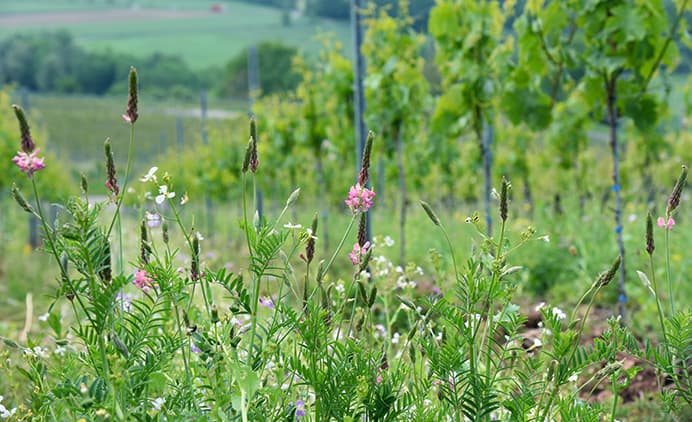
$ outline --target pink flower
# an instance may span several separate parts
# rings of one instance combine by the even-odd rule
[[[381,384],[382,380],[382,378],[381,374],[378,374],[376,378],[376,382],[377,384]]]
[[[132,283],[139,288],[146,292],[150,290],[153,287],[157,287],[156,283],[149,277],[147,271],[143,270],[137,270],[135,273],[135,278]]]
[[[347,201],[345,199],[345,204],[350,208],[352,212],[356,214],[367,211],[373,204],[373,198],[375,197],[375,193],[371,190],[362,186],[358,183],[350,188]]]
[[[659,227],[667,227],[670,231],[675,224],[675,222],[673,218],[669,218],[667,222],[666,221],[664,217],[660,217],[657,219],[657,223]]]
[[[39,170],[45,168],[44,158],[38,158],[37,156],[41,149],[36,149],[28,155],[26,152],[19,151],[15,157],[11,160],[19,167],[22,172],[26,173],[30,179],[34,173]]]
[[[349,253],[349,257],[354,266],[358,266],[360,259],[366,255],[371,244],[368,240],[362,247],[357,243],[355,243],[353,249],[351,253]]]

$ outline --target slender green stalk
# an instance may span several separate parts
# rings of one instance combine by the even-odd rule
[[[354,214],[350,222],[335,251],[326,265],[322,271],[322,275],[327,274],[327,273],[343,246],[347,237],[350,233],[355,221],[359,214]],[[325,232],[327,229],[325,227]]]
[[[666,330],[664,322],[664,314],[658,295],[656,276],[654,268],[653,256],[649,254],[649,260],[652,278],[652,285],[654,292],[654,296],[657,307],[657,311],[660,324],[665,344],[667,350],[669,346],[668,343]]]
[[[617,406],[618,393],[617,390],[617,372],[611,375],[612,394],[613,396],[613,401],[611,411],[611,419],[610,417],[611,422],[615,422],[615,417]]]
[[[670,230],[665,227],[665,245],[666,267],[666,274],[668,286],[669,294],[669,300],[670,304],[671,316],[675,316],[675,310],[673,292],[672,280],[670,260],[670,248],[669,244]]]
[[[133,153],[134,148],[135,126],[133,122],[130,126],[130,137],[127,162],[124,183],[119,197],[116,203],[116,209],[106,234],[106,238],[108,238],[112,231],[115,224],[116,220],[120,218],[120,211],[122,204],[129,180],[129,177],[132,165]],[[122,255],[122,249],[121,252]]]

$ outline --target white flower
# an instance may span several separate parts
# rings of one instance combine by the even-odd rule
[[[32,350],[28,348],[24,350],[25,355],[32,357],[41,358],[46,358],[49,356],[48,355],[44,349],[39,346],[35,346]]]
[[[284,228],[291,229],[301,229],[303,225],[299,224],[292,224],[290,221],[283,225]]]
[[[365,270],[360,272],[360,277],[362,277],[364,279],[369,279],[371,276],[369,272]]]
[[[66,352],[66,348],[62,346],[57,346],[54,351],[55,354],[60,356],[64,356]]]
[[[393,334],[392,341],[391,339],[392,344],[397,344],[399,343],[400,335],[398,332],[396,332]]]
[[[314,240],[318,240],[318,238],[317,237],[313,235],[313,232],[311,228],[307,228],[306,231],[307,235],[308,233],[309,238],[312,238]]]
[[[158,411],[162,408],[165,403],[165,398],[162,398],[160,397],[153,400],[152,404],[152,408],[154,411]]]
[[[393,239],[389,236],[385,236],[384,240],[384,244],[388,247],[392,247],[394,244],[394,243]]]
[[[345,290],[344,284],[340,283],[335,286],[335,290],[336,290],[341,293],[343,293]]]
[[[16,413],[17,409],[16,407],[11,409],[12,410],[8,410],[4,405],[0,404],[0,418],[4,419],[8,419]]]
[[[403,268],[401,266],[397,266],[395,269],[396,272],[399,273],[403,273]]]
[[[573,373],[568,379],[569,382],[577,382],[578,378],[578,373]]]
[[[143,182],[147,182],[152,181],[156,182],[157,180],[156,176],[155,174],[158,169],[158,167],[154,166],[155,167],[151,167],[147,174],[145,175],[141,178],[139,180]]]
[[[545,302],[541,302],[535,307],[535,311],[538,312],[546,305]]]
[[[563,311],[557,307],[553,307],[552,310],[553,315],[554,315],[560,320],[561,320],[566,318],[566,314]]]
[[[204,240],[204,239],[203,235],[199,232],[195,232],[197,233],[195,234],[198,240],[200,241]]]
[[[548,235],[545,235],[538,237],[537,240],[541,240],[547,243],[550,243],[550,236]]]
[[[159,188],[159,194],[155,199],[156,203],[159,204],[163,203],[166,199],[169,199],[175,197],[175,192],[168,192],[168,186],[166,185],[161,185]]]
[[[38,319],[39,321],[43,321],[44,322],[48,320],[50,314],[49,313],[45,313],[45,314],[39,316]]]
[[[534,338],[533,341],[533,346],[534,348],[543,346],[542,345],[542,341],[540,339],[536,338]]]

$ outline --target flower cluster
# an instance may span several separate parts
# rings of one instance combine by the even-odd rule
[[[675,222],[673,218],[668,218],[667,222],[664,217],[658,217],[657,222],[658,226],[664,228],[665,226],[669,230],[673,229],[672,228],[675,224]]]
[[[153,287],[157,287],[156,283],[151,279],[147,271],[143,270],[137,270],[135,273],[135,277],[132,283],[139,288],[145,292],[149,291]]]
[[[29,178],[37,171],[45,168],[44,159],[37,156],[41,149],[35,149],[32,153],[28,153],[21,151],[17,152],[17,154],[12,160],[20,169],[22,172],[26,173]]]
[[[354,214],[365,212],[373,205],[373,200],[375,196],[374,192],[359,183],[349,189],[348,199],[344,201]]]
[[[349,257],[354,266],[358,265],[362,257],[366,256],[371,245],[369,241],[367,241],[361,246],[357,243],[354,244],[353,249],[351,253],[349,253]]]

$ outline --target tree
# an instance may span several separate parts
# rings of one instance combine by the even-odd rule
[[[292,69],[292,63],[298,52],[296,48],[273,42],[262,42],[257,47],[259,69],[260,89],[263,96],[283,92],[287,92],[295,89],[300,81],[300,75]],[[221,94],[238,97],[248,97],[248,53],[244,50],[227,63],[222,80],[218,87]]]

